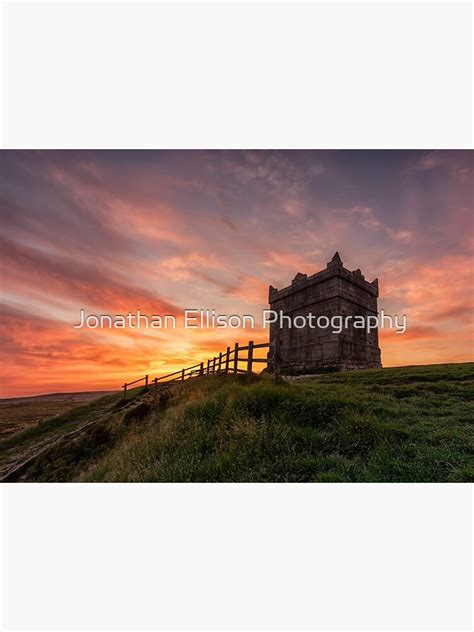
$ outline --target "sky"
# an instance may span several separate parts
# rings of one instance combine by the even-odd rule
[[[1,398],[52,392],[112,389],[146,374],[156,377],[209,358],[236,341],[267,341],[269,330],[191,329],[158,330],[74,329],[81,309],[90,314],[118,314],[139,309],[146,314],[181,314],[184,309],[207,307],[222,313],[254,314],[259,324],[261,310],[268,306],[268,286],[287,287],[297,272],[311,274],[323,268],[337,250],[348,270],[360,268],[369,282],[378,276],[380,291],[379,307],[391,314],[407,314],[409,328],[403,336],[384,329],[379,335],[383,366],[473,361],[473,152],[467,151],[5,151],[0,152],[0,274],[2,309],[0,326]]]

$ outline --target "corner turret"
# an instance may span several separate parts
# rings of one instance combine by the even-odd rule
[[[342,267],[343,265],[342,261],[338,252],[336,251],[333,257],[330,262],[327,263],[327,268]]]

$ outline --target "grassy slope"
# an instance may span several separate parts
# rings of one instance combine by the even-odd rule
[[[34,450],[37,446],[98,416],[99,421],[69,440],[54,444],[34,460],[23,474],[23,480],[46,481],[450,481],[474,481],[472,465],[474,402],[474,363],[374,370],[325,375],[318,378],[276,385],[267,377],[247,376],[214,376],[193,380],[175,388],[170,399],[163,398],[140,423],[129,421],[125,423],[119,394],[108,396],[0,441],[0,467]],[[129,395],[135,397],[143,391],[137,389]]]
[[[249,376],[238,378],[218,376],[194,380],[177,388],[167,406],[155,409],[143,423],[131,427],[112,448],[83,470],[78,478],[83,481],[432,481],[474,481],[472,465],[474,403],[474,364],[458,364],[362,371],[330,375],[276,386],[268,379]]]

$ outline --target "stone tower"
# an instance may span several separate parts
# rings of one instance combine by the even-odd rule
[[[344,329],[339,333],[334,333],[331,327],[325,329],[306,326],[300,329],[276,322],[270,325],[270,343],[278,340],[280,372],[284,375],[306,374],[334,370],[363,369],[381,367],[381,361],[377,329],[367,332],[366,328],[355,328],[349,320],[349,327]],[[378,280],[367,282],[360,270],[350,271],[344,267],[337,251],[326,268],[310,276],[298,273],[289,286],[280,290],[270,286],[269,291],[269,299],[270,309],[293,318],[297,315],[307,316],[311,313],[315,318],[326,315],[330,320],[332,316],[360,316],[377,315]],[[274,364],[270,360],[269,369]]]

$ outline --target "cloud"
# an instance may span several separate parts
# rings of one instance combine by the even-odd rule
[[[131,286],[119,275],[110,274],[92,261],[75,261],[60,255],[48,255],[32,248],[19,245],[5,239],[0,239],[3,290],[16,294],[35,296],[39,294],[46,304],[51,297],[67,304],[72,301],[79,306],[123,313],[139,308],[150,313],[178,313],[179,309],[169,302],[149,292]]]
[[[413,341],[413,340],[430,339],[430,340],[437,339],[444,337],[444,333],[442,331],[430,326],[414,326],[412,327],[408,326],[407,330],[403,333],[398,333],[393,329],[381,329],[379,332],[379,336],[381,341],[385,342],[389,340],[402,344],[408,340]]]
[[[268,284],[264,281],[256,277],[248,275],[240,275],[235,286],[228,289],[227,294],[237,297],[244,302],[251,305],[264,305],[268,298]]]

